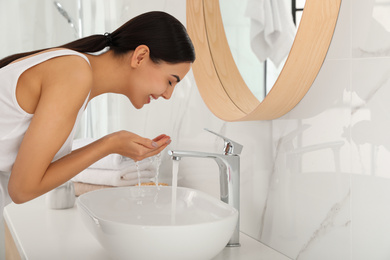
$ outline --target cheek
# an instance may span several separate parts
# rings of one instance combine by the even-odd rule
[[[160,95],[165,92],[165,91],[167,87],[168,83],[164,78],[160,70],[153,68],[148,67],[147,69],[143,69],[137,76],[135,81],[132,87],[134,88],[134,94],[139,98],[143,98],[152,94],[156,95]]]
[[[166,89],[168,83],[164,84],[164,82],[161,78],[161,77],[151,75],[147,80],[147,84],[144,84],[145,92],[145,93],[150,94],[159,94],[157,95],[164,93]]]

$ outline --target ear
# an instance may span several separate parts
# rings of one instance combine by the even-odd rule
[[[147,45],[139,45],[134,51],[132,56],[131,59],[131,66],[135,68],[141,65],[145,60],[149,58],[150,51]]]

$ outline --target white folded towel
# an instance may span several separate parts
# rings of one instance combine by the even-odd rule
[[[130,158],[117,154],[111,154],[99,160],[90,166],[88,168],[95,169],[118,170],[135,171],[137,170],[137,166],[135,161]],[[153,168],[154,157],[150,157],[138,162],[139,170],[154,169]],[[80,148],[91,143],[96,140],[89,138],[83,139],[77,139],[73,141],[72,150],[75,150]]]
[[[140,179],[138,179],[138,172],[131,172],[124,170],[121,171],[117,170],[107,170],[87,168],[72,179],[72,181],[93,184],[97,185],[120,186],[129,186],[138,184],[139,182],[143,183],[153,181],[157,172],[150,170],[143,170],[139,171]]]
[[[296,28],[293,22],[291,12],[289,11],[285,1],[273,0],[249,0],[247,6],[245,15],[251,18],[251,26],[250,30],[251,44],[252,49],[260,61],[264,61],[268,58],[278,67],[283,60],[288,54],[290,50],[296,34]]]

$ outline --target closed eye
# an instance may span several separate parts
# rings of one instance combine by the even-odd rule
[[[172,82],[170,81],[169,80],[169,85],[172,86]]]
[[[176,75],[172,74],[170,75],[173,76],[176,80],[178,84],[180,81],[180,77]]]

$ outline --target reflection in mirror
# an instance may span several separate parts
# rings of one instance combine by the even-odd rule
[[[219,1],[224,28],[231,52],[240,73],[246,84],[259,101],[263,100],[274,84],[280,73],[283,67],[290,50],[296,34],[296,29],[299,25],[304,6],[306,0],[266,0],[262,1],[258,0],[221,0]]]
[[[232,121],[269,120],[278,118],[286,114],[298,104],[312,85],[324,61],[332,38],[341,4],[341,0],[304,0],[304,11],[292,46],[281,72],[272,88],[261,102],[251,92],[238,69],[230,50],[223,25],[219,0],[187,0],[187,29],[195,47],[197,58],[192,67],[197,86],[204,102],[213,113],[222,120]],[[276,0],[261,0],[261,1],[275,4]]]

